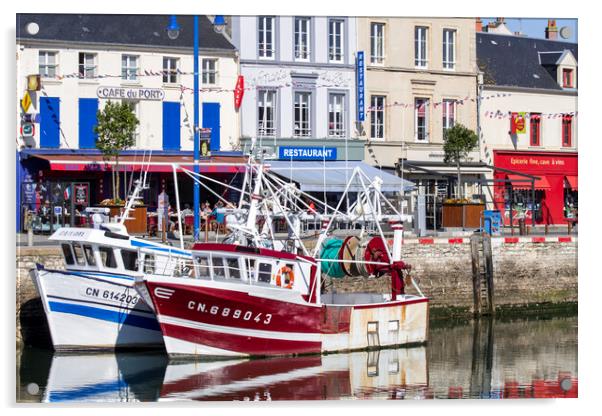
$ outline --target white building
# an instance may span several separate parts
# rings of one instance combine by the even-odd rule
[[[489,33],[477,33],[477,54],[479,66],[483,74],[482,97],[480,108],[481,144],[480,148],[482,161],[497,168],[487,178],[496,180],[495,185],[490,187],[489,198],[495,209],[501,210],[508,223],[511,206],[514,219],[524,214],[529,222],[534,217],[537,224],[555,224],[564,223],[573,216],[577,206],[577,79],[577,44],[549,39],[539,39]],[[545,32],[555,34],[555,23],[551,20]],[[535,178],[532,189],[531,176]]]
[[[109,15],[39,15],[19,14],[17,20],[17,93],[20,99],[26,88],[26,75],[40,74],[42,90],[35,94],[29,113],[39,114],[41,124],[32,140],[22,140],[24,147],[71,149],[94,148],[94,139],[91,127],[95,122],[95,113],[109,99],[131,102],[140,121],[135,148],[159,150],[193,150],[193,61],[192,16],[183,16],[177,20],[181,27],[181,34],[174,40],[168,38],[166,32],[169,16]],[[234,46],[223,36],[214,32],[209,19],[201,15],[200,21],[201,105],[201,125],[214,128],[212,150],[229,150],[236,146],[238,137],[238,118],[233,103],[233,93],[238,73],[238,64]],[[48,113],[59,116],[60,130],[43,126]],[[53,109],[43,108],[48,101]],[[17,111],[18,122],[22,112]]]
[[[327,160],[348,159],[363,160],[363,142],[359,142],[356,127],[356,19],[345,17],[269,16],[233,16],[232,21],[232,40],[240,52],[240,72],[244,77],[246,90],[241,109],[241,145],[248,148],[251,138],[257,137],[264,147],[269,145],[284,159],[294,154],[305,160],[311,159],[322,160],[325,152],[315,150],[324,147]]]
[[[28,75],[39,75],[41,87],[38,91],[29,91],[31,104],[14,109],[17,125],[25,128],[17,133],[17,184],[50,181],[58,187],[65,187],[76,182],[84,183],[87,196],[85,205],[93,205],[111,196],[110,174],[95,146],[96,136],[93,129],[97,122],[97,113],[109,99],[130,103],[139,121],[135,146],[124,153],[123,163],[127,166],[127,157],[142,159],[142,151],[152,150],[155,160],[179,162],[192,161],[194,115],[193,16],[178,16],[179,35],[173,40],[166,33],[171,16],[159,15],[18,14],[16,32],[17,96],[19,101],[26,96]],[[238,147],[239,129],[238,113],[234,107],[234,91],[238,76],[238,59],[236,49],[225,35],[215,32],[211,19],[199,15],[200,113],[199,124],[201,128],[210,128],[210,148],[213,158]],[[153,176],[147,204],[156,205],[156,194],[165,185],[174,197],[169,169]],[[39,206],[40,197],[26,192],[18,184],[17,213]],[[191,185],[185,184],[180,195],[183,202],[190,202]],[[53,204],[66,203],[58,199]],[[34,133],[29,132],[33,121]]]

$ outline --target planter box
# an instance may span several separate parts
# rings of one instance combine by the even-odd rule
[[[478,228],[481,226],[480,221],[481,215],[485,208],[485,205],[480,203],[468,203],[464,204],[443,204],[442,211],[442,227],[447,228]]]
[[[133,208],[129,215],[130,219],[126,220],[124,223],[129,234],[143,234],[147,233],[147,206],[139,206]],[[110,217],[120,216],[124,208],[123,206],[107,206],[110,210]]]

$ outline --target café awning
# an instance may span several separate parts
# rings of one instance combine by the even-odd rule
[[[385,192],[400,192],[403,183],[404,192],[414,188],[414,184],[397,176],[364,163],[356,161],[330,161],[326,163],[319,161],[297,161],[293,162],[285,161],[270,161],[268,165],[270,170],[281,176],[299,184],[302,191],[311,192],[344,192],[347,183],[351,177],[355,168],[359,168],[367,177],[362,177],[367,186],[378,175],[382,180],[381,190]],[[360,179],[354,179],[349,191],[356,192],[363,190]]]
[[[565,176],[567,183],[568,181],[569,186],[573,191],[577,191],[578,189],[578,177],[576,176]]]
[[[513,189],[522,190],[528,190],[532,189],[532,183],[530,178],[524,176],[508,174],[507,177],[511,182]],[[546,177],[544,176],[540,176],[540,179],[536,179],[534,185],[535,189],[540,190],[545,190],[552,189]]]
[[[113,160],[107,161],[103,160],[102,155],[80,154],[34,154],[33,157],[45,160],[50,164],[50,169],[56,171],[110,171],[115,164]],[[172,165],[176,164],[190,170],[193,170],[193,156],[189,155],[162,155],[152,156],[149,162],[147,154],[145,161],[142,155],[130,155],[121,155],[119,159],[120,170],[135,171],[146,170],[148,166],[148,172],[172,172]],[[241,156],[213,156],[200,161],[200,173],[235,173],[240,171],[244,171],[245,158]]]

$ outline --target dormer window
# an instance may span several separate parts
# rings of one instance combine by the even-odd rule
[[[573,70],[571,69],[563,69],[563,88],[574,88],[573,79]]]

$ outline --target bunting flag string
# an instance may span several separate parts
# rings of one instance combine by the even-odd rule
[[[382,106],[372,106],[366,107],[366,115],[374,111],[380,111],[385,109],[398,107],[404,109],[414,109],[423,110],[426,106],[431,105],[436,109],[446,103],[453,102],[455,106],[480,101],[485,101],[513,96],[511,93],[496,93],[485,96],[473,97],[467,96],[461,99],[447,99],[431,103],[422,103],[418,105],[414,103],[405,103],[396,101]],[[275,85],[249,85],[239,89],[239,91],[250,91],[267,88],[272,89],[296,88],[304,84],[292,81],[294,82],[285,82]],[[85,77],[79,73],[70,73],[72,74],[58,75],[54,78],[61,80],[66,79],[99,79],[122,78],[122,74],[100,74],[90,78]],[[223,88],[216,86],[204,86],[198,89],[200,93],[222,93],[233,94],[237,91],[236,87],[232,88]],[[147,77],[166,76],[173,75],[173,71],[145,69],[140,71],[135,75],[138,77]],[[496,110],[498,111],[484,111],[484,117],[491,119],[503,119],[510,118],[512,113],[509,111]],[[532,113],[526,112],[526,117],[531,119],[531,114],[544,118],[551,119],[561,117],[564,115],[577,116],[577,111],[565,113]],[[349,84],[325,83],[320,84],[316,84],[314,88],[352,88]],[[180,101],[184,103],[184,93],[194,93],[194,88],[182,84],[178,84],[180,92]],[[193,72],[186,72],[176,69],[175,71],[178,75],[187,76],[196,74]]]
[[[579,112],[576,111],[572,112],[547,113],[535,112],[524,112],[526,119],[539,119],[543,118],[550,119],[554,119],[566,117],[577,117]],[[505,111],[498,110],[494,111],[484,111],[484,118],[497,119],[503,119],[512,118],[512,111]]]

